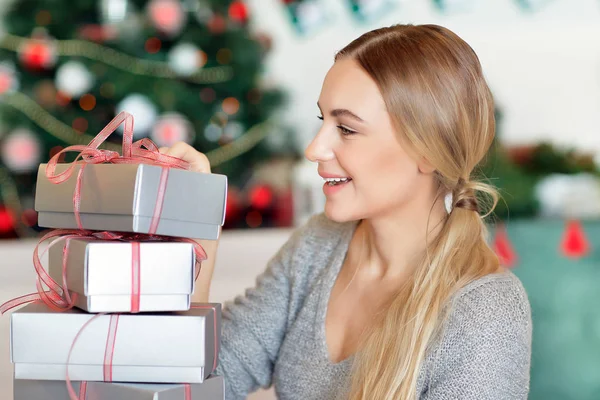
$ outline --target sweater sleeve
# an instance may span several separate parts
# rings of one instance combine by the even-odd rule
[[[269,262],[265,271],[258,276],[254,287],[246,290],[245,295],[236,297],[232,302],[225,302],[222,313],[222,327],[219,363],[216,373],[224,377],[225,383],[225,399],[230,400],[245,399],[248,394],[260,388],[266,388],[271,385],[273,370],[282,342],[286,333],[291,289],[291,280],[290,273],[295,252],[303,237],[306,226],[297,230]]]
[[[445,331],[439,344],[432,357],[433,367],[428,378],[428,386],[422,395],[420,400],[523,400],[527,399],[529,388],[532,327],[530,309],[526,294],[517,278],[513,276],[506,279],[489,281],[469,290],[456,298],[445,326]]]

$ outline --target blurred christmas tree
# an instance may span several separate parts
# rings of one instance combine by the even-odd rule
[[[252,208],[250,193],[257,192],[252,178],[253,166],[279,155],[295,155],[291,133],[272,120],[273,111],[284,101],[283,93],[266,81],[263,69],[264,58],[270,47],[269,36],[249,30],[249,8],[241,0],[18,0],[13,2],[4,19],[6,33],[0,41],[0,116],[2,137],[0,163],[0,190],[3,204],[0,209],[0,235],[9,236],[31,234],[36,229],[33,196],[37,166],[67,145],[86,144],[119,112],[125,110],[135,115],[135,140],[148,136],[160,146],[168,146],[177,141],[186,141],[209,156],[214,172],[228,175],[234,193],[246,193],[247,202],[236,200],[236,207]],[[239,220],[228,220],[228,226],[242,227],[275,225],[265,213],[248,225],[242,212],[236,209]],[[120,136],[115,133],[104,147],[120,151]],[[273,196],[262,196],[260,208],[264,213],[268,208]]]

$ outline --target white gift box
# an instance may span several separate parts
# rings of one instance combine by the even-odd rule
[[[221,304],[193,304],[188,312],[96,315],[77,309],[65,311],[54,311],[42,303],[32,303],[12,313],[10,342],[11,360],[14,364],[14,379],[65,380],[67,375],[67,359],[72,348],[68,370],[70,379],[74,381],[107,381],[107,370],[112,382],[155,383],[201,383],[215,370],[217,363],[221,324]]]
[[[139,293],[139,312],[166,311],[181,311],[189,309],[191,295],[194,289],[194,273],[196,260],[193,243],[148,241],[139,243],[139,251],[138,274],[132,274],[134,254],[134,248],[130,242],[116,241],[105,241],[85,239],[70,239],[67,256],[66,267],[67,289],[77,294],[75,306],[92,313],[109,312],[131,312],[132,293]],[[63,254],[63,245],[59,242],[49,249],[48,272],[57,283],[62,284]],[[134,281],[139,275],[139,288],[133,289]]]

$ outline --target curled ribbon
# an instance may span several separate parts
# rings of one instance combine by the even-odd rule
[[[74,306],[77,294],[71,294],[67,287],[67,274],[66,267],[70,240],[76,238],[90,240],[110,240],[132,242],[132,271],[131,312],[139,312],[140,282],[139,241],[162,241],[192,243],[196,260],[194,275],[194,281],[198,277],[201,267],[201,262],[207,259],[205,251],[199,243],[189,238],[170,237],[155,235],[149,235],[133,233],[123,233],[60,229],[51,231],[43,236],[35,247],[33,255],[33,263],[37,275],[36,284],[37,292],[18,297],[0,305],[0,315],[15,307],[28,303],[42,301],[50,308],[56,311],[66,311]],[[62,274],[62,285],[56,282],[45,270],[40,259],[50,247],[55,245],[64,239]],[[40,244],[52,239],[46,248],[40,253]]]
[[[109,314],[110,318],[105,349],[103,367],[103,380],[106,382],[112,382],[113,378],[113,361],[120,314]],[[69,350],[66,363],[66,382],[70,400],[85,400],[85,390],[80,388],[79,396],[75,391],[69,376],[69,369],[71,354],[80,336],[90,323],[96,319],[107,314],[105,313],[100,313],[91,318],[80,328],[73,341]],[[214,358],[212,371],[216,370],[218,357],[217,319],[216,310],[216,306],[204,305],[193,305],[191,309],[209,309],[213,311],[214,325]],[[191,386],[188,384],[184,384],[184,388],[185,400],[191,400]],[[87,386],[87,382],[83,381],[82,384]],[[82,389],[84,391],[82,398]]]
[[[133,116],[126,112],[120,112],[87,146],[77,145],[66,147],[51,158],[46,167],[45,175],[52,183],[59,184],[64,182],[70,178],[78,165],[81,165],[77,175],[76,184],[73,196],[73,209],[78,228],[84,230],[80,216],[81,200],[81,189],[85,165],[106,163],[123,164],[137,164],[144,163],[162,167],[157,198],[148,234],[155,234],[160,218],[170,168],[190,170],[191,166],[187,161],[160,153],[156,144],[146,137],[133,143],[133,129],[134,123]],[[99,149],[100,145],[124,122],[124,127],[122,147],[122,156],[114,151]],[[69,152],[80,152],[67,169],[59,173],[56,172],[57,165],[62,154]]]

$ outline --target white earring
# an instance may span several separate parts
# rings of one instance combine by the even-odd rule
[[[448,214],[450,214],[453,208],[453,196],[452,192],[449,192],[445,195],[444,200],[445,208]]]

